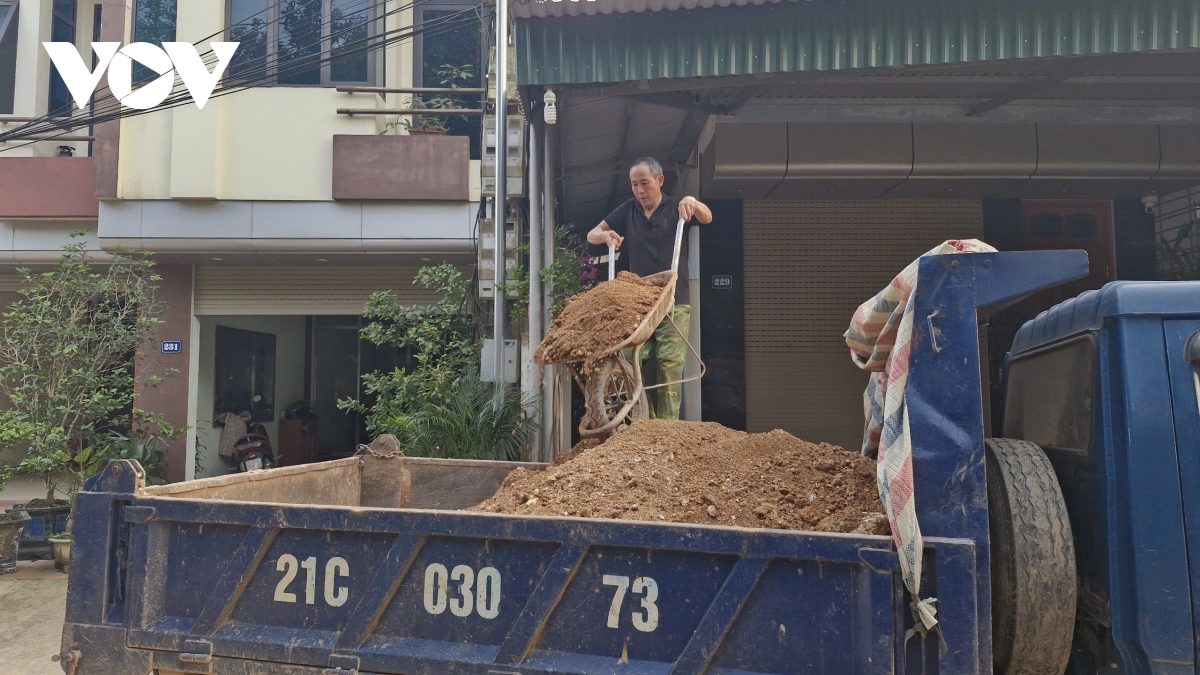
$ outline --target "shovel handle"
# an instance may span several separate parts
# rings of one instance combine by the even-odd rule
[[[671,268],[672,271],[678,272],[678,266],[681,253],[682,240],[683,236],[685,221],[684,217],[680,217],[678,221]]]

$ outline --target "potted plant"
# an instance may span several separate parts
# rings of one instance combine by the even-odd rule
[[[21,534],[25,526],[30,520],[29,515],[22,511],[9,511],[0,514],[0,574],[15,572],[17,563]],[[14,467],[8,465],[0,465],[0,492],[15,473]]]
[[[448,131],[447,118],[455,116],[447,114],[423,114],[401,121],[401,126],[410,134],[421,134],[444,135]],[[415,95],[410,98],[410,108],[416,110],[461,110],[464,106],[452,95],[437,96],[427,99]],[[471,65],[457,66],[445,64],[438,69],[439,80],[443,87],[454,89],[460,88],[460,84],[469,80],[474,76]]]
[[[59,483],[63,470],[59,458],[46,455],[31,455],[20,463],[21,469],[42,479],[47,486],[48,497],[35,499],[7,507],[6,514],[24,513],[27,520],[21,538],[20,556],[26,559],[49,559],[53,557],[53,549],[49,537],[66,531],[71,509],[69,501],[57,497]]]
[[[28,442],[28,453],[19,468],[44,480],[47,498],[11,508],[28,512],[31,518],[25,529],[20,554],[52,557],[51,536],[69,531],[70,501],[58,499],[58,486],[65,481],[69,497],[111,456],[111,429],[153,428],[160,419],[134,408],[137,390],[158,385],[171,371],[162,376],[141,374],[155,371],[149,361],[163,305],[156,298],[158,276],[153,273],[153,262],[146,252],[118,250],[102,266],[94,263],[84,241],[67,244],[56,268],[39,274],[22,268],[25,284],[20,297],[3,315],[4,340],[0,341],[0,392],[11,401],[10,410],[0,412],[0,447],[9,447],[19,440]]]
[[[137,461],[144,471],[147,485],[159,485],[167,483],[165,455],[164,449],[168,443],[181,435],[183,431],[168,424],[158,416],[143,415],[139,418],[137,426],[128,434],[117,431],[110,431],[110,451],[113,458]],[[151,431],[155,427],[159,428],[157,432]]]
[[[68,514],[73,513],[75,497],[85,481],[103,469],[109,459],[114,456],[114,447],[107,445],[93,445],[77,452],[65,462],[68,500]],[[51,547],[56,569],[64,573],[69,573],[69,567],[72,537],[71,532],[71,519],[68,515],[65,526],[46,537]]]

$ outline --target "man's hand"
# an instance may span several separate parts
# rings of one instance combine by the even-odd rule
[[[690,196],[686,196],[680,200],[678,209],[680,217],[687,221],[695,217],[704,225],[712,221],[711,211],[702,203]]]
[[[615,231],[604,221],[588,232],[586,239],[589,244],[606,246],[610,244],[619,249],[623,241],[623,237]]]

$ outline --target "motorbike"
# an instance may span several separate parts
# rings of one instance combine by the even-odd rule
[[[247,433],[239,437],[235,443],[235,453],[234,458],[240,472],[246,472],[274,468],[277,464],[266,428],[262,423],[249,421],[252,417],[250,413],[242,413],[241,417],[247,420]]]

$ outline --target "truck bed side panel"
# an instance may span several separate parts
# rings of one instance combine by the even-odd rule
[[[464,673],[689,675],[703,673],[893,673],[911,621],[888,538],[583,519],[510,517],[488,514],[257,504],[124,495],[128,568],[119,590],[122,620],[108,625],[126,628],[122,645],[83,643],[93,628],[68,615],[67,641],[86,653],[75,673],[120,673],[119,661],[185,672],[214,672],[210,666],[248,660],[322,669],[350,658],[363,673]],[[937,582],[949,598],[974,598],[974,549],[968,540],[929,540]],[[977,644],[940,657],[941,672],[976,672]],[[942,606],[941,619],[973,626],[976,612],[973,601]],[[86,651],[126,652],[89,660],[108,669],[89,671]],[[926,654],[917,635],[908,646]]]

